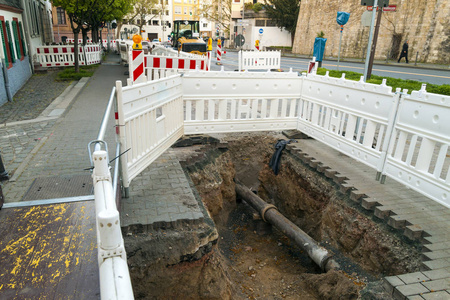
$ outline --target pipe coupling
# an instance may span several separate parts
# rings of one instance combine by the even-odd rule
[[[261,212],[261,216],[263,220],[263,221],[267,223],[266,219],[265,218],[265,214],[268,210],[273,209],[277,210],[277,207],[271,204],[269,204],[267,205],[263,208]]]

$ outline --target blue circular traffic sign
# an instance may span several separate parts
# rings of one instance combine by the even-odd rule
[[[261,27],[259,30],[259,34],[263,34],[264,31]]]

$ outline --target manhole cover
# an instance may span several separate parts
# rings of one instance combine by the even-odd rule
[[[42,178],[36,178],[32,184],[28,191],[22,199],[24,201],[48,199],[70,197],[90,195],[93,194],[93,187],[91,175],[78,175],[74,176],[61,176]]]

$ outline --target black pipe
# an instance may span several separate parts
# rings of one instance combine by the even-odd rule
[[[256,210],[259,212],[263,220],[273,225],[296,243],[301,248],[308,253],[309,257],[324,271],[328,271],[332,269],[338,269],[339,265],[332,257],[325,248],[319,246],[317,242],[280,213],[278,211],[274,205],[268,204],[246,187],[236,180],[236,187],[235,187],[237,195],[239,196]]]

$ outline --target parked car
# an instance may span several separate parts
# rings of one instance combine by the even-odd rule
[[[151,48],[150,43],[147,41],[142,41],[142,47],[144,51],[145,54],[149,53],[149,52]]]

